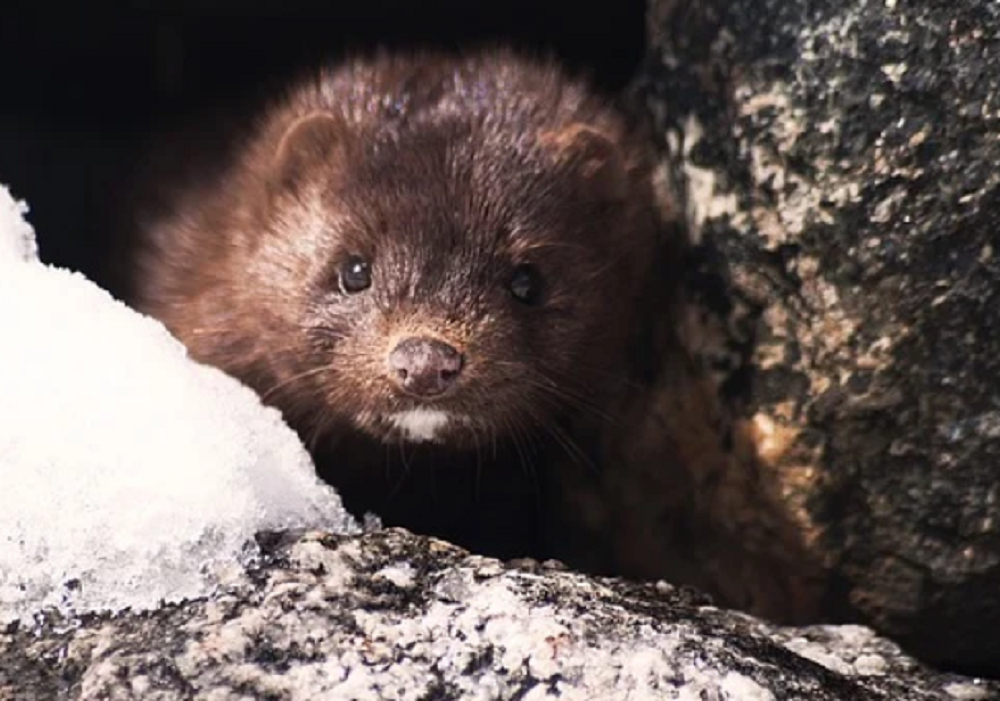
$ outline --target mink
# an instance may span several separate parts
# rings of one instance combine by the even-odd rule
[[[243,128],[218,133],[223,144],[202,138],[170,151],[187,172],[151,178],[149,205],[138,218],[131,303],[164,323],[197,360],[220,368],[254,388],[265,402],[278,408],[310,449],[320,475],[337,489],[352,513],[375,512],[385,524],[441,537],[481,553],[503,557],[558,557],[566,514],[580,507],[559,498],[563,480],[601,481],[603,445],[622,434],[620,407],[655,367],[651,325],[670,314],[670,267],[674,251],[651,183],[653,163],[642,122],[556,61],[497,48],[457,53],[384,51],[323,66],[298,76],[251,113]]]

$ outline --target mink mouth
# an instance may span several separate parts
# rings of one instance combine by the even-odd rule
[[[490,434],[487,423],[456,410],[432,405],[416,405],[357,417],[360,428],[387,444],[395,444],[400,442],[434,444],[445,446],[463,447],[476,444],[477,440],[481,442]]]
[[[431,406],[425,406],[382,414],[379,423],[388,434],[397,440],[401,438],[413,443],[447,443],[447,435],[454,433],[455,429],[470,424],[464,415]]]
[[[377,407],[370,407],[355,414],[352,418],[356,428],[385,444],[395,445],[401,443],[436,445],[448,448],[463,449],[484,445],[506,434],[502,427],[508,423],[497,413],[494,406],[483,405],[471,406],[466,402],[444,401],[417,401],[408,398]]]

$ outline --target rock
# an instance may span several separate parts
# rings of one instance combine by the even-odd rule
[[[20,627],[0,634],[0,696],[6,700],[73,699],[321,699],[638,699],[849,700],[985,699],[1000,692],[995,684],[930,672],[863,627],[784,630],[708,606],[700,595],[663,584],[636,585],[613,579],[588,579],[552,564],[524,563],[519,567],[471,555],[445,543],[394,529],[356,537],[334,537],[320,532],[264,539],[266,556],[260,566],[210,600],[192,601],[141,614],[123,612],[73,623],[48,621],[35,632]]]
[[[1000,170],[1000,5],[990,0],[927,2],[811,0],[655,0],[649,9],[650,60],[638,88],[648,101],[663,139],[665,184],[682,192],[692,239],[691,319],[683,341],[703,373],[717,377],[715,401],[732,419],[736,445],[751,445],[750,455],[715,470],[714,483],[727,483],[703,510],[728,548],[755,548],[766,564],[746,582],[769,578],[794,594],[770,613],[779,618],[803,611],[810,620],[861,620],[932,663],[1000,675]],[[702,577],[708,589],[725,593],[748,568],[723,567]],[[761,535],[772,531],[800,547],[801,559]],[[706,469],[687,466],[696,494]],[[743,494],[734,509],[718,494]]]

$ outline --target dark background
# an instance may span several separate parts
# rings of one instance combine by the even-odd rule
[[[455,47],[500,39],[530,49],[553,52],[573,68],[589,73],[600,88],[616,91],[624,87],[639,65],[644,49],[644,3],[640,0],[618,0],[584,3],[518,0],[488,3],[481,0],[430,0],[423,2],[353,0],[349,2],[249,3],[130,3],[114,8],[80,10],[41,4],[9,7],[0,26],[0,181],[31,206],[29,217],[38,232],[43,260],[76,269],[114,290],[108,254],[113,230],[109,217],[120,202],[127,165],[142,156],[144,145],[162,129],[206,110],[228,108],[306,64],[336,57],[346,51],[373,47],[422,45]]]

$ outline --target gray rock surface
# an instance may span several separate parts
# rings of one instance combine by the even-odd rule
[[[319,533],[269,538],[262,563],[209,600],[193,601],[147,613],[98,616],[76,623],[47,621],[35,632],[22,627],[0,633],[0,699],[15,701],[51,699],[207,699],[336,700],[365,699],[696,699],[758,701],[773,699],[971,700],[1000,697],[998,685],[932,672],[900,653],[896,647],[862,627],[779,629],[710,606],[698,595],[662,584],[638,586],[611,579],[588,579],[555,566],[529,562],[514,565],[473,556],[447,544],[393,529],[342,539]]]
[[[691,288],[724,330],[724,342],[698,351],[702,360],[729,373],[721,391],[755,431],[762,478],[780,498],[771,519],[795,523],[814,565],[826,572],[819,613],[866,621],[930,661],[1000,675],[1000,170],[1000,5],[992,0],[655,0],[650,7],[650,63],[641,82],[657,120],[673,182],[683,192],[700,271]],[[722,280],[728,292],[711,294],[707,279]]]

